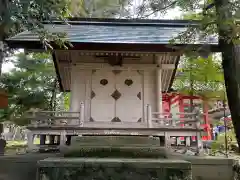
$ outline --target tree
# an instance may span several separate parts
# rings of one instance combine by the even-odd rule
[[[219,46],[222,53],[222,64],[227,95],[229,106],[231,112],[233,124],[235,131],[238,144],[240,148],[240,120],[239,122],[240,116],[240,77],[240,62],[240,55],[239,57],[240,49],[239,45],[240,39],[240,22],[236,19],[240,18],[240,1],[236,0],[207,0],[203,1],[193,0],[167,0],[163,1],[157,0],[149,0],[151,1],[146,1],[139,7],[141,16],[146,18],[161,11],[165,11],[171,8],[180,7],[183,12],[200,12],[198,13],[192,13],[199,17],[200,23],[198,27],[191,27],[184,33],[179,36],[180,41],[190,42],[194,40],[194,35],[198,34],[202,34],[204,36],[211,34],[219,34]],[[202,50],[209,51],[205,45],[196,50]]]
[[[185,56],[180,63],[175,80],[173,87],[177,90],[183,93],[187,94],[200,96],[204,99],[209,99],[219,97],[223,97],[224,93],[225,90],[223,86],[224,84],[223,72],[222,71],[221,65],[217,58],[214,58],[214,56],[209,56],[207,59],[199,57],[193,56]]]
[[[2,74],[1,83],[2,87],[8,90],[9,100],[9,106],[2,115],[2,119],[8,120],[12,120],[21,125],[27,123],[24,118],[24,114],[32,108],[37,108],[49,110],[53,110],[56,106],[57,96],[59,93],[57,88],[58,84],[56,80],[56,76],[53,64],[49,54],[31,54],[27,55],[23,53],[21,53],[16,56],[16,60],[13,61],[15,68],[11,71],[7,73]]]
[[[240,48],[239,44],[240,40],[240,30],[239,26],[235,26],[235,23],[233,19],[233,12],[229,11],[229,8],[231,8],[231,1],[215,0],[216,12],[217,16],[216,20],[218,29],[218,33],[220,37],[219,40],[219,44],[222,54],[223,59],[222,64],[224,72],[225,83],[226,89],[233,125],[235,130],[236,136],[238,143],[238,148],[240,145],[240,115],[240,72]],[[240,4],[238,8],[240,9]],[[240,153],[240,148],[239,147],[239,151]]]
[[[1,73],[1,69],[4,57],[8,51],[8,50],[4,41],[6,38],[24,30],[29,30],[34,32],[38,34],[43,44],[47,47],[49,47],[49,41],[53,41],[62,47],[65,43],[62,38],[65,37],[65,33],[51,33],[44,29],[43,22],[46,21],[51,21],[57,19],[64,20],[65,17],[69,17],[69,13],[68,8],[69,10],[70,1],[66,0],[59,0],[55,1],[51,0],[21,0],[17,1],[1,0],[0,11],[0,20],[1,18],[0,25],[0,75]]]
[[[70,11],[73,17],[74,16],[81,17],[100,18],[111,18],[124,15],[128,12],[125,9],[126,5],[128,4],[129,0],[73,0],[70,7]]]
[[[50,21],[58,19],[65,20],[65,17],[75,16],[88,17],[112,17],[120,13],[120,6],[128,1],[126,0],[117,0],[113,1],[105,0],[75,0],[71,1],[65,0],[61,1],[43,0],[32,0],[34,1],[26,0],[14,1],[2,0],[3,4],[1,4],[0,11],[0,17],[2,21],[0,23],[0,75],[1,73],[1,69],[4,58],[9,51],[9,50],[4,42],[6,38],[24,30],[29,30],[33,31],[38,34],[41,41],[46,48],[51,48],[50,41],[54,41],[56,43],[60,46],[67,47],[64,40],[65,34],[63,33],[51,33],[45,30],[43,25],[43,21]],[[57,88],[53,88],[52,93],[51,101],[55,102],[59,99],[56,99],[56,89]],[[50,109],[56,109],[57,104],[51,103]],[[54,80],[55,86],[57,86],[57,79]],[[14,78],[16,77],[11,77],[8,74],[8,78]],[[6,78],[4,74],[3,80]]]
[[[65,93],[64,100],[64,108],[65,110],[69,110],[70,106],[70,95],[68,92],[66,95]]]

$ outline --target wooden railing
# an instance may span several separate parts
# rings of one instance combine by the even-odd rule
[[[182,124],[184,124],[184,126],[189,126],[197,128],[200,128],[200,120],[199,115],[200,117],[200,113],[199,111],[195,109],[193,113],[175,113],[157,112],[153,112],[150,105],[147,105],[147,127],[150,128],[154,128],[154,122],[163,126],[176,127],[181,127]],[[176,118],[172,116],[174,115],[179,116],[185,116]]]
[[[84,105],[82,102],[80,105],[80,110],[79,112],[63,111],[35,111],[31,112],[30,118],[31,120],[30,125],[39,126],[58,126],[62,125],[67,126],[74,125],[83,126],[84,120]]]
[[[201,134],[202,129],[200,126],[200,112],[196,110],[192,113],[167,113],[153,112],[150,105],[147,105],[147,116],[146,121],[140,123],[136,122],[115,122],[117,123],[109,122],[94,122],[84,121],[85,118],[84,113],[84,105],[85,104],[81,103],[79,112],[53,111],[42,111],[32,112],[31,124],[29,127],[33,128],[37,127],[36,131],[42,131],[37,128],[42,127],[46,129],[50,127],[49,131],[51,131],[53,127],[58,130],[58,128],[66,128],[64,127],[75,128],[74,133],[84,134],[88,133],[92,135],[93,134],[102,134],[106,135],[110,131],[111,135],[127,134],[131,134],[131,136],[133,132],[141,135],[158,136],[164,136],[165,140],[165,147],[170,149],[172,141],[172,137],[177,138],[177,141],[180,141],[178,136],[184,136],[186,139],[186,146],[190,146],[191,142],[190,141],[191,136],[196,136],[197,148],[196,148],[198,153],[201,152],[202,147]]]
[[[147,124],[148,128],[154,128],[154,124],[155,126],[157,122],[158,123],[164,126],[173,127],[182,127],[183,129],[190,126],[194,130],[196,131],[197,150],[197,154],[201,154],[199,153],[202,152],[203,145],[201,135],[201,126],[200,111],[196,107],[192,113],[175,113],[174,115],[183,116],[186,118],[178,117],[180,118],[173,118],[173,115],[172,113],[168,113],[152,112],[151,106],[149,105],[147,105]],[[190,145],[190,138],[192,137],[186,137],[186,146]],[[172,142],[168,142],[165,144],[169,144]],[[177,137],[177,142],[179,139],[179,137]],[[164,116],[168,116],[169,117],[164,117]],[[154,121],[155,123],[155,124],[153,123]]]
[[[198,112],[188,113],[177,113],[173,114],[171,113],[167,113],[153,112],[150,105],[147,105],[147,116],[146,121],[141,124],[141,127],[145,126],[146,128],[150,128],[173,127],[190,127],[198,129],[200,128],[200,121],[199,114]],[[81,127],[84,127],[84,121],[85,117],[84,112],[84,105],[82,102],[80,105],[80,109],[78,112],[64,111],[37,111],[31,112],[31,118],[30,116],[31,121],[30,123],[31,125],[40,126],[65,126],[77,125]],[[89,123],[86,120],[85,124],[86,123],[85,127],[87,127]],[[136,127],[140,124],[136,122]],[[113,124],[118,124],[120,123],[115,122],[117,123],[110,123]],[[125,122],[127,125],[131,122]],[[175,116],[179,116],[179,118],[173,117]],[[109,122],[101,122],[105,124]],[[96,125],[99,122],[95,122]],[[122,123],[121,124],[124,124],[124,122],[120,122]],[[182,116],[185,118],[180,118]],[[181,125],[184,124],[184,126]],[[134,124],[133,122],[132,125]]]

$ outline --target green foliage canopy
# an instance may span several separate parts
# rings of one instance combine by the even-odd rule
[[[217,60],[217,58],[213,56],[209,56],[208,58],[204,58],[193,56],[195,57],[189,56],[185,56],[180,63],[173,87],[177,90],[185,94],[191,94],[200,96],[207,99],[216,98],[223,98],[225,90],[224,85],[224,79],[222,70],[221,66],[221,62]]]
[[[49,54],[31,54],[27,55],[23,53],[19,53],[16,57],[12,62],[14,64],[15,68],[9,72],[2,74],[1,81],[1,87],[8,91],[9,99],[9,106],[7,110],[6,108],[2,114],[1,119],[9,120],[13,120],[21,118],[24,113],[32,108],[46,109],[50,109],[51,105],[51,101],[55,86],[54,84],[56,77],[54,67],[51,59]]]

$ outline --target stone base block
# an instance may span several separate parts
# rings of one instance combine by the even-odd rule
[[[166,150],[164,147],[160,147],[160,142],[159,138],[153,138],[137,136],[84,136],[80,137],[72,137],[71,144],[70,146],[65,146],[60,149],[61,153],[66,157],[102,157],[100,158],[107,157],[116,157],[149,158],[166,158],[167,156]]]
[[[116,158],[48,158],[38,162],[38,180],[54,180],[67,179],[71,180],[78,179],[93,180],[91,179],[100,180],[110,179],[119,180],[135,180],[133,179],[142,180],[170,180],[174,179],[181,180],[192,180],[191,169],[191,165],[189,162],[180,160],[153,159],[138,159]]]
[[[121,147],[122,146],[129,146],[133,147],[136,146],[147,147],[151,146],[158,147],[160,146],[160,142],[159,138],[146,137],[140,136],[73,136],[71,140],[71,145],[72,147],[77,146],[117,146]]]

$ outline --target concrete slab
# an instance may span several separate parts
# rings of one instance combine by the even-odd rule
[[[196,180],[234,180],[233,175],[234,177],[233,166],[236,161],[234,158],[215,157],[213,156],[205,156],[201,157],[197,156],[190,156],[182,155],[172,154],[168,156],[171,159],[179,159],[191,162],[192,166],[193,179]]]

